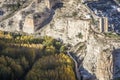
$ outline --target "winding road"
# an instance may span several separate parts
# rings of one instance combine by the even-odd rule
[[[68,50],[67,55],[74,61],[75,65],[75,69],[77,80],[81,80],[80,73],[79,74],[79,69],[77,61],[72,57],[69,51]]]

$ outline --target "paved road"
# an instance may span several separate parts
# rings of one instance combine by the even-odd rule
[[[81,80],[80,76],[79,69],[77,61],[73,58],[69,52],[67,52],[67,55],[74,61],[75,65],[75,70],[77,78],[77,80]]]

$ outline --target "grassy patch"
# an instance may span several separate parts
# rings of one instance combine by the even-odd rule
[[[120,35],[119,35],[115,33],[109,32],[111,33],[105,33],[105,36],[109,38],[115,38],[120,39]]]

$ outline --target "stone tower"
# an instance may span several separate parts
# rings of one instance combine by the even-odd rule
[[[108,18],[106,17],[104,17],[104,32],[108,32]]]
[[[99,18],[99,26],[100,32],[108,32],[108,18],[106,17],[101,17],[103,18]]]
[[[48,9],[51,9],[51,5],[50,0],[45,0],[45,3]]]
[[[58,3],[61,3],[61,0],[45,0],[45,3],[48,9],[50,9]]]

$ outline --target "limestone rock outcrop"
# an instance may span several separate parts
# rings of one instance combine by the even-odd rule
[[[55,4],[60,4],[60,0],[55,1],[53,0],[34,0],[30,1],[32,0],[26,0],[30,2],[27,3],[26,1],[27,5],[27,6],[21,8],[17,8],[17,10],[14,10],[12,14],[12,11],[7,12],[6,10],[5,13],[2,15],[0,15],[0,30],[6,31],[10,31],[14,32],[15,31],[19,31],[29,33],[35,33],[35,31],[43,27],[44,26],[46,25],[44,24],[48,24],[54,14],[54,10],[52,9],[57,5]],[[34,26],[34,31],[32,27],[30,31],[30,28],[28,27],[28,31],[24,29],[27,28],[25,27],[30,25],[31,26],[30,24],[32,24],[33,28]],[[30,18],[28,19],[29,18],[25,16],[30,16],[28,15],[33,15],[33,17],[31,19],[34,21],[30,21],[30,20]],[[4,7],[5,6],[1,6],[3,7],[0,11],[0,12],[4,10],[5,10]],[[5,2],[6,6],[10,4]],[[30,22],[28,21],[32,22],[29,24],[26,22]],[[6,13],[10,13],[8,14],[6,16]],[[15,5],[13,4],[11,3],[11,5]],[[5,3],[3,2],[2,2],[3,4]]]
[[[80,61],[80,67],[79,65],[81,75],[82,75],[85,80],[114,80],[120,76],[119,72],[120,70],[120,65],[118,57],[119,57],[120,53],[119,54],[120,50],[119,49],[120,45],[117,41],[113,43],[113,41],[109,40],[105,40],[105,38],[98,38],[96,39],[94,35],[89,34],[89,38],[86,43],[85,43],[81,49],[77,50],[76,54],[78,58],[79,63]]]
[[[89,68],[92,73],[95,74],[96,78],[100,80],[110,80],[114,77],[112,76],[113,70],[113,61],[112,50],[110,49],[112,49],[110,45],[104,44],[102,42],[100,43],[99,44],[97,40],[92,41],[90,40],[92,42],[88,43],[91,44],[87,46],[88,49],[86,55],[86,60],[84,59],[86,61],[90,60],[89,61],[87,65],[88,66],[89,64]],[[83,66],[86,66],[86,62],[83,61]],[[108,48],[108,52],[107,50]],[[89,59],[90,58],[92,59]]]

